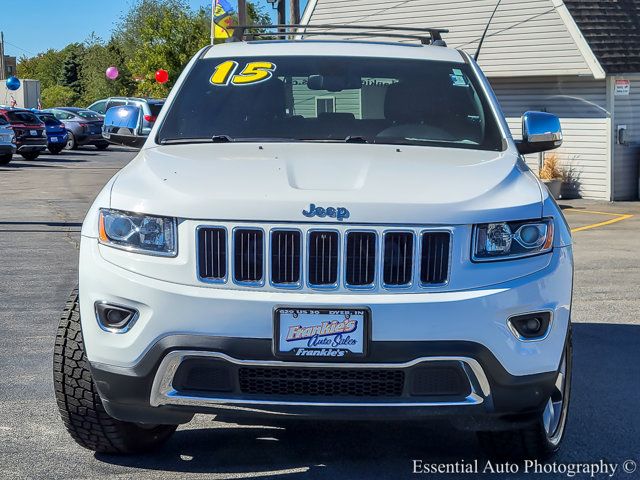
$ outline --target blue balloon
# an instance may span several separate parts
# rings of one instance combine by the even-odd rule
[[[16,77],[14,76],[10,76],[6,81],[6,85],[9,90],[14,91],[19,89],[21,84],[20,80]]]

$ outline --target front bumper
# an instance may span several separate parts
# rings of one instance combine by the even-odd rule
[[[195,412],[228,413],[231,405],[233,412],[331,416],[381,415],[385,418],[408,415],[461,414],[475,419],[489,417],[509,418],[539,411],[551,392],[569,328],[573,269],[571,247],[555,248],[547,267],[526,277],[479,289],[408,294],[393,293],[362,295],[355,293],[317,294],[222,289],[185,285],[158,280],[119,267],[105,260],[95,239],[84,237],[80,254],[80,305],[85,346],[99,392],[110,415],[123,420],[156,423],[180,423],[188,421]],[[171,384],[181,362],[171,363],[174,358],[214,357],[234,368],[241,365],[290,368],[294,364],[277,360],[272,353],[273,311],[277,306],[365,306],[371,310],[371,345],[367,357],[354,361],[363,365],[333,363],[331,368],[405,369],[408,379],[412,374],[407,365],[425,362],[456,363],[468,377],[470,392],[452,398],[421,396],[414,398],[405,390],[392,400],[361,398],[334,401],[326,398],[282,397],[245,395],[235,387],[221,395],[180,391]],[[553,320],[547,336],[540,341],[528,342],[517,339],[507,326],[507,319],[514,315],[543,310],[552,312]],[[96,319],[93,304],[103,301],[134,308],[140,313],[135,324],[127,333],[116,334],[101,330]],[[318,364],[304,364],[304,368],[319,368]]]
[[[150,349],[136,366],[128,368],[91,363],[92,374],[106,409],[113,417],[126,421],[150,423],[184,423],[190,421],[194,413],[211,413],[223,418],[266,416],[285,420],[291,418],[378,419],[399,419],[437,415],[465,419],[461,426],[468,428],[500,428],[500,419],[512,425],[513,421],[527,421],[542,409],[552,391],[556,375],[556,371],[519,377],[510,375],[485,346],[470,342],[373,342],[370,359],[350,364],[301,363],[281,362],[273,358],[270,341],[265,339],[236,339],[182,335],[173,335],[162,339]],[[188,360],[224,364],[235,370],[248,367],[271,368],[299,368],[307,371],[328,369],[405,371],[407,380],[400,397],[392,399],[375,397],[330,398],[315,394],[265,397],[254,394],[237,394],[242,387],[237,375],[231,376],[231,386],[224,392],[217,393],[184,389],[185,375],[180,375],[179,366]],[[436,368],[460,366],[469,381],[469,391],[461,394],[416,394],[410,387],[411,376],[426,365]]]
[[[16,149],[15,145],[11,144],[0,144],[0,155],[11,154],[15,153]]]

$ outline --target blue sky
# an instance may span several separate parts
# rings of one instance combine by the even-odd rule
[[[5,34],[5,54],[19,57],[23,55],[31,56],[50,48],[59,49],[72,42],[81,42],[93,32],[105,39],[109,38],[113,26],[132,4],[134,0],[2,0],[13,3],[12,7],[3,6],[0,18],[0,28]],[[210,0],[187,0],[193,8],[210,5]],[[265,0],[256,0],[269,12],[275,12]],[[301,9],[306,5],[306,0],[301,0]],[[235,0],[230,1],[235,5]]]

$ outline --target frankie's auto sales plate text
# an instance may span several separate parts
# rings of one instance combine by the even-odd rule
[[[296,357],[302,359],[306,358],[325,359],[346,359],[365,355],[367,350],[367,331],[368,311],[363,309],[296,309],[280,308],[275,311],[275,350],[278,355]]]

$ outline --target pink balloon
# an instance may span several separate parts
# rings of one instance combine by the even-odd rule
[[[119,75],[119,72],[116,66],[110,66],[106,71],[105,73],[107,78],[111,80],[115,80]]]

